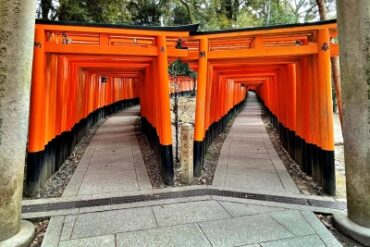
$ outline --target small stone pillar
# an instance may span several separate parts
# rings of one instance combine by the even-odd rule
[[[181,174],[180,178],[182,183],[191,183],[193,180],[193,150],[192,141],[193,143],[192,137],[193,133],[192,132],[193,128],[191,124],[183,124],[181,127]]]

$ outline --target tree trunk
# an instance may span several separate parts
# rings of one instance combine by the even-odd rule
[[[6,1],[0,0],[0,113],[0,224],[0,242],[11,237],[17,234],[20,229],[21,215],[21,208],[27,136],[28,128],[32,58],[34,39],[36,2],[31,0],[18,0]]]
[[[317,5],[318,7],[320,18],[320,20],[327,20],[327,9],[325,4],[325,0],[316,0]]]
[[[187,0],[180,0],[180,3],[183,4],[183,5],[186,9],[188,13],[191,23],[195,23],[195,19],[193,15],[189,5],[186,1]]]
[[[369,88],[370,80],[370,31],[369,27],[370,19],[370,1],[366,0],[339,0],[337,8],[341,57],[340,61],[341,65],[341,74],[343,90],[343,107],[344,113],[343,130],[344,144],[347,193],[348,215],[349,219],[362,226],[370,228],[370,142],[369,138],[370,106],[369,102],[370,98],[370,92]]]
[[[331,59],[332,75],[336,94],[336,98],[339,115],[341,126],[343,126],[343,115],[342,104],[341,85],[340,75],[339,58],[337,57],[332,57]],[[325,4],[325,0],[316,0],[317,5],[319,10],[320,20],[327,20],[327,9]]]
[[[336,95],[336,98],[339,115],[341,126],[343,129],[343,116],[342,97],[341,86],[340,71],[340,67],[339,58],[337,57],[331,57],[332,76],[333,78]]]
[[[52,0],[41,0],[41,3],[40,3],[42,11],[42,19],[47,20],[49,19],[49,13],[52,8]]]

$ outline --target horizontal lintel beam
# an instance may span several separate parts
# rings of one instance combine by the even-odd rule
[[[236,58],[259,57],[283,56],[293,56],[310,55],[318,53],[318,45],[315,43],[310,43],[306,46],[300,46],[278,47],[270,47],[256,48],[239,50],[225,51],[211,51],[207,54],[209,59],[219,59]]]

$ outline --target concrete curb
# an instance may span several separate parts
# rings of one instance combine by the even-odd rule
[[[10,238],[5,240],[5,241],[0,242],[0,247],[25,247],[29,245],[33,238],[35,233],[35,229],[34,225],[30,222],[22,219],[19,232],[15,235]]]
[[[352,221],[348,218],[346,214],[337,212],[339,213],[333,213],[334,224],[342,233],[357,241],[365,246],[370,246],[370,228],[364,227],[357,224]]]

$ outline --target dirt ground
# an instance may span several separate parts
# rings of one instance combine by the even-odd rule
[[[30,221],[34,224],[35,228],[35,234],[34,238],[31,243],[28,247],[40,247],[46,231],[49,221],[49,219],[39,219],[41,220],[36,220]]]

